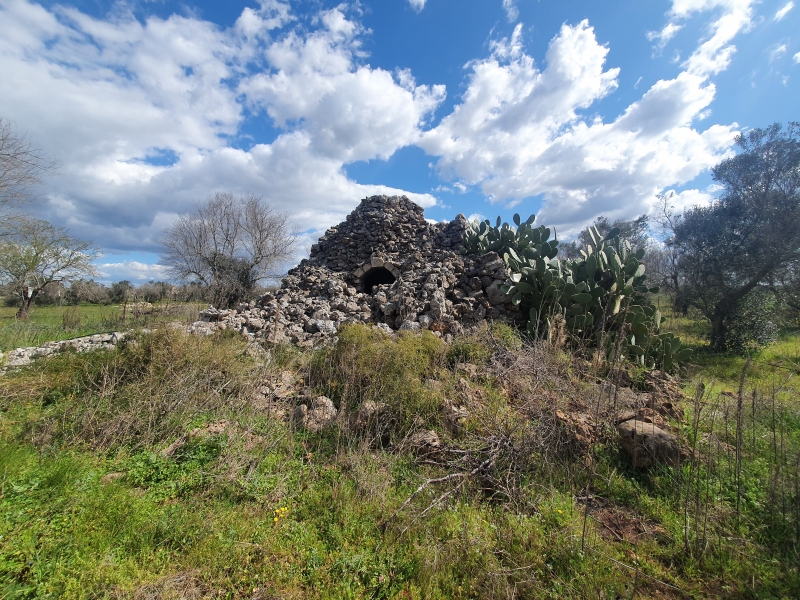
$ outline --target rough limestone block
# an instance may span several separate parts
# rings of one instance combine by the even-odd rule
[[[618,430],[621,448],[629,457],[635,468],[645,468],[658,464],[665,464],[675,466],[680,465],[680,448],[676,437],[672,434],[651,423],[646,423],[639,420],[628,420],[618,424]]]

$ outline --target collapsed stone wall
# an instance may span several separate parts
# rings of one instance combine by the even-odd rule
[[[495,252],[480,256],[462,256],[464,235],[468,224],[463,214],[446,223],[430,223],[425,220],[422,208],[405,197],[374,196],[365,199],[343,222],[327,231],[311,249],[310,256],[289,272],[278,291],[264,296],[257,302],[241,305],[232,311],[221,311],[211,308],[202,313],[203,320],[216,328],[231,328],[273,343],[290,342],[303,346],[312,346],[336,333],[339,326],[351,322],[375,324],[388,331],[428,329],[446,338],[460,332],[462,328],[488,319],[513,322],[521,319],[519,311],[498,288],[509,277],[504,262]]]
[[[7,367],[17,367],[29,365],[36,359],[43,358],[71,350],[80,353],[92,352],[99,350],[110,350],[114,348],[131,333],[129,332],[114,332],[97,334],[75,338],[68,340],[47,342],[40,346],[18,348],[5,354],[0,351],[0,363],[6,368],[0,368],[0,373],[4,373]]]

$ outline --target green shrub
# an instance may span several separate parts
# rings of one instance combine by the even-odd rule
[[[776,303],[773,295],[767,291],[753,290],[741,299],[729,320],[725,338],[727,349],[741,355],[748,355],[765,346],[775,343],[778,338],[778,327],[773,317],[776,313]]]
[[[447,350],[447,361],[450,366],[454,366],[459,363],[470,363],[478,365],[485,365],[491,357],[492,353],[490,349],[486,346],[484,342],[470,338],[459,338],[452,342]]]
[[[513,327],[505,323],[498,323],[490,324],[489,331],[490,335],[494,343],[506,350],[513,351],[520,350],[523,345],[519,332]]]
[[[81,326],[82,320],[79,307],[77,306],[70,306],[62,315],[62,326],[67,331],[73,331],[77,329]]]
[[[213,410],[236,411],[245,405],[249,391],[255,383],[252,379],[254,365],[243,356],[247,341],[242,336],[216,335],[210,340],[167,328],[142,335],[113,351],[93,353],[90,358],[64,355],[50,359],[36,370],[53,371],[59,374],[47,387],[59,389],[61,397],[57,398],[49,391],[45,401],[53,405],[40,436],[42,440],[66,443],[81,441],[102,449],[113,449],[121,446],[138,447],[165,443],[184,433],[187,425]]]
[[[148,489],[158,499],[166,499],[179,497],[203,488],[211,479],[209,465],[219,457],[223,449],[222,441],[219,436],[210,436],[204,439],[192,441],[179,448],[172,457],[167,458],[158,452],[145,451],[134,454],[126,462],[126,480],[137,487]]]
[[[360,325],[346,325],[340,329],[337,343],[331,348],[317,352],[310,362],[310,380],[312,385],[323,390],[341,407],[354,411],[363,402],[368,400],[387,404],[402,431],[407,430],[417,418],[425,422],[433,422],[438,412],[440,401],[424,383],[444,366],[447,348],[445,343],[428,331],[418,334],[403,332],[392,338],[377,328]]]

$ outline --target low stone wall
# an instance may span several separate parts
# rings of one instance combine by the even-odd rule
[[[96,334],[67,340],[48,342],[38,347],[18,348],[9,352],[4,356],[0,353],[0,364],[5,357],[4,367],[16,367],[31,364],[35,359],[49,356],[69,350],[73,350],[80,353],[89,352],[97,350],[108,350],[112,349],[131,332],[111,332],[113,333]]]

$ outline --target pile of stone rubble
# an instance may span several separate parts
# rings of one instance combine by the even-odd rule
[[[463,328],[487,320],[516,322],[522,317],[499,288],[509,276],[502,259],[495,253],[478,256],[461,255],[467,222],[461,214],[452,222],[431,224],[425,220],[422,208],[404,197],[375,196],[365,199],[341,224],[328,230],[312,248],[309,258],[290,271],[277,292],[265,295],[257,302],[243,304],[232,310],[207,309],[201,313],[202,322],[194,323],[195,330],[233,329],[255,338],[262,338],[271,343],[289,342],[303,346],[313,346],[334,335],[343,323],[372,323],[388,331],[428,329],[448,340]]]

